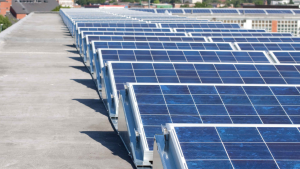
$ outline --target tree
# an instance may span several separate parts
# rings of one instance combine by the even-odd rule
[[[51,11],[58,11],[62,8],[71,8],[69,7],[63,7],[60,5],[58,6]]]
[[[293,0],[290,0],[289,3],[290,4],[294,4]]]
[[[264,5],[264,1],[262,0],[257,0],[253,3],[255,3],[255,5]]]
[[[270,5],[271,5],[271,0],[267,0],[267,4]]]
[[[9,21],[8,17],[3,17],[5,16],[0,15],[0,24],[3,24],[2,29],[3,30],[7,29],[8,27],[12,25],[13,24]]]
[[[154,0],[153,3],[155,4],[159,4],[160,3],[159,0]]]
[[[210,5],[209,5],[205,2],[199,3],[201,2],[196,2],[194,8],[207,8],[212,6]]]

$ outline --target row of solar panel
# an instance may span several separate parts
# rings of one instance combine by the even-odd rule
[[[300,14],[300,10],[293,10],[275,9],[277,10],[269,9],[242,9],[238,10],[234,9],[138,9],[138,11],[146,12],[159,13],[165,13],[166,11],[170,13],[198,13],[217,14]],[[135,9],[130,9],[133,10],[137,10]]]

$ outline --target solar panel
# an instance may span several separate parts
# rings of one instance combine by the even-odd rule
[[[264,10],[239,10],[240,13],[251,14],[266,14]]]
[[[221,23],[223,22],[218,22],[204,21],[151,21],[151,23],[157,23],[172,24],[193,24],[202,23],[217,24]]]
[[[270,38],[266,37],[260,38],[250,37],[252,38],[244,37],[246,38],[234,37],[227,38],[221,37],[210,37],[212,38],[208,38],[213,42],[300,42],[300,38],[290,37],[280,37],[276,38],[272,37]]]
[[[136,122],[138,130],[142,136],[146,136],[149,150],[153,150],[153,136],[161,132],[161,126],[170,123],[192,123],[197,124],[201,123],[208,124],[300,124],[300,116],[299,112],[300,106],[300,87],[290,86],[262,86],[240,85],[209,85],[189,84],[185,85],[171,84],[150,84],[128,83],[128,91],[132,97],[131,106],[135,108],[132,113]],[[200,135],[194,139],[204,139]],[[193,137],[185,137],[188,139]],[[213,157],[208,155],[207,157]]]
[[[162,28],[164,29],[158,28],[117,28],[111,27],[113,28],[105,27],[97,27],[99,28],[91,27],[85,27],[83,28],[78,28],[78,32],[85,31],[108,31],[113,32],[111,31],[128,32],[172,32],[171,29],[167,28]]]
[[[299,64],[300,62],[300,52],[294,52],[290,51],[284,52],[274,52],[276,51],[272,52],[272,51],[269,52],[271,56],[274,56],[272,57],[278,60],[278,63],[295,63]]]
[[[294,14],[290,11],[292,10],[267,10],[265,11],[269,14]]]
[[[193,32],[210,32],[208,33],[215,32],[265,32],[267,31],[260,29],[262,30],[256,29],[189,29],[191,28],[183,29],[179,28],[175,28],[173,29],[177,32],[184,32],[188,33]]]
[[[226,9],[212,9],[210,10],[214,13],[223,13],[230,14],[231,13],[238,14],[237,10],[233,9],[232,10],[228,9],[230,10]]]
[[[207,23],[203,24],[167,24],[161,23],[163,24],[159,24],[161,28],[225,28],[230,29],[235,28],[239,28],[241,27],[237,24],[211,24]]]
[[[191,13],[191,10],[192,10],[193,13],[210,13],[212,12],[208,9],[183,9],[185,10],[185,13]]]
[[[143,49],[139,50],[135,49],[136,50],[128,49],[98,49],[98,55],[103,66],[107,61],[135,61],[140,62],[138,61],[165,62],[220,62],[241,63],[270,63],[270,62],[265,52],[229,51],[214,51],[178,50],[147,50]]]
[[[294,10],[292,11],[296,14],[300,14],[300,10]]]
[[[234,42],[235,46],[240,50],[254,50],[273,51],[271,50],[278,51],[296,51],[300,50],[300,43],[242,43]]]
[[[85,37],[87,35],[110,35],[131,36],[187,36],[186,33],[166,32],[126,32],[112,31],[114,32],[108,31],[83,31],[82,33],[82,37]]]
[[[76,26],[77,28],[82,27],[133,27],[150,28],[157,28],[157,25],[155,24],[139,23],[141,24],[137,23],[75,23],[78,25]]]
[[[143,9],[135,8],[131,8],[128,10],[133,10],[145,12],[150,12],[155,13],[155,10],[153,9]]]
[[[165,135],[166,136],[161,135],[163,142],[156,142],[161,145],[160,151],[163,163],[175,163],[180,168],[187,168],[191,169],[202,168],[283,168],[296,168],[299,164],[299,154],[300,148],[299,144],[300,140],[299,125],[294,126],[288,125],[277,126],[273,125],[226,125],[218,124],[212,125],[196,124],[192,125],[186,124],[167,124],[166,128],[169,134]],[[167,146],[170,151],[166,151],[163,148]],[[158,162],[159,159],[154,159],[154,163]],[[158,135],[155,140],[159,140]],[[172,137],[169,139],[164,139],[167,137]],[[173,167],[164,167],[168,169]]]
[[[126,36],[103,35],[87,35],[86,38],[86,43],[88,44],[92,41],[166,41],[164,42],[171,41],[190,42],[207,42],[206,38],[202,37],[195,37],[177,36],[128,36],[124,35]]]
[[[173,13],[183,13],[182,9],[156,9],[157,13],[165,13],[166,11],[170,13],[170,12]]]
[[[208,32],[204,33],[196,33],[190,32],[192,33],[188,33],[192,36],[207,36],[216,37],[214,36],[221,37],[221,36],[228,37],[235,37],[233,36],[240,37],[273,37],[271,36],[276,37],[280,37],[284,36],[288,37],[289,36],[294,36],[290,33],[266,33],[268,32],[263,33],[255,32],[257,33],[252,33],[248,32],[242,33],[211,33]]]

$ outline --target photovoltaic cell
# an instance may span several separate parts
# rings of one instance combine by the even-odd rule
[[[267,169],[276,168],[295,168],[299,165],[300,137],[299,128],[295,127],[267,127],[262,126],[256,127],[250,126],[246,127],[230,126],[230,127],[218,125],[216,127],[210,126],[202,126],[198,125],[194,126],[178,126],[174,125],[174,132],[179,143],[180,150],[184,157],[184,161],[189,169],[206,168],[269,168]]]
[[[136,100],[137,112],[134,113],[141,122],[143,126],[145,134],[149,143],[149,149],[152,150],[151,143],[154,134],[159,134],[161,126],[167,123],[199,123],[212,124],[216,123],[225,124],[300,124],[300,98],[299,87],[277,86],[250,86],[198,85],[188,85],[148,84],[150,85],[131,84],[134,92],[134,96]],[[207,137],[194,137],[195,141],[205,139]],[[214,156],[206,156],[208,158]],[[190,136],[185,139],[190,139]],[[274,133],[270,133],[272,136]],[[211,138],[209,135],[207,138]]]

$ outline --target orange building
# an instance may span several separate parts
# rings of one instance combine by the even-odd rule
[[[10,9],[12,4],[12,0],[0,0],[0,15],[5,16],[6,14],[6,12],[10,11]]]

